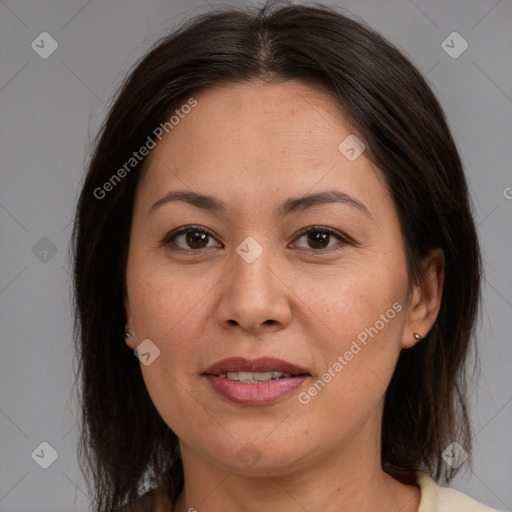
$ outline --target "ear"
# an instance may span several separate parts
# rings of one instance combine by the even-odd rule
[[[125,341],[128,346],[132,349],[136,349],[136,339],[135,332],[133,326],[133,316],[128,296],[126,294],[124,301],[124,305],[126,317],[126,321],[125,328],[128,329],[131,334],[131,337],[125,337]]]
[[[436,248],[423,258],[422,263],[422,276],[420,281],[414,288],[412,294],[412,298],[408,309],[406,325],[404,331],[402,343],[402,348],[406,349],[410,348],[420,341],[414,338],[414,333],[419,333],[421,337],[425,337],[436,320],[440,309],[445,273],[445,255],[441,248]]]

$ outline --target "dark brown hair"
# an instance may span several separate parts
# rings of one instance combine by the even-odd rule
[[[92,477],[96,511],[109,511],[140,497],[145,487],[167,482],[169,495],[175,499],[184,484],[177,437],[160,417],[146,390],[137,359],[124,343],[124,316],[125,272],[134,195],[145,159],[140,160],[120,181],[111,179],[181,103],[203,89],[224,82],[270,81],[307,81],[330,91],[367,147],[365,155],[378,166],[386,180],[400,219],[411,284],[421,279],[421,259],[431,248],[442,248],[446,258],[446,274],[439,317],[426,338],[412,348],[402,351],[386,396],[382,430],[382,469],[406,483],[408,470],[422,469],[438,480],[443,476],[448,482],[456,471],[443,463],[441,453],[454,440],[470,452],[471,438],[466,402],[466,361],[478,309],[480,286],[480,254],[461,161],[440,105],[420,73],[401,53],[370,28],[335,9],[321,6],[267,5],[261,8],[232,8],[200,15],[157,43],[137,64],[124,82],[97,137],[77,208],[73,234],[74,277],[78,365],[77,380],[81,385],[82,428],[79,456],[84,474]],[[110,180],[108,195],[96,193]]]

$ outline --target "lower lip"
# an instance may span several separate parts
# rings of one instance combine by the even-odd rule
[[[286,397],[302,385],[309,377],[306,375],[296,376],[289,378],[284,378],[256,384],[252,383],[244,383],[212,375],[205,375],[213,389],[219,394],[230,401],[238,404],[255,406],[268,404],[276,402]]]

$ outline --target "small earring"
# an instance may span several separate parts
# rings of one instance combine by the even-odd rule
[[[125,338],[131,338],[132,336],[128,329],[126,327],[125,329]]]
[[[422,336],[418,333],[415,332],[413,335],[417,342],[418,341],[422,339]]]

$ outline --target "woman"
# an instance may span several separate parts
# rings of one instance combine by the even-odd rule
[[[464,494],[437,485],[441,477],[449,481],[469,458],[472,437],[467,413],[464,370],[479,303],[480,255],[460,158],[439,104],[416,68],[377,33],[330,8],[292,5],[278,8],[267,5],[259,11],[231,9],[198,17],[157,44],[131,71],[100,132],[79,200],[73,237],[78,345],[83,404],[81,457],[92,477],[96,510],[218,511],[260,510],[355,511],[491,511]]]

